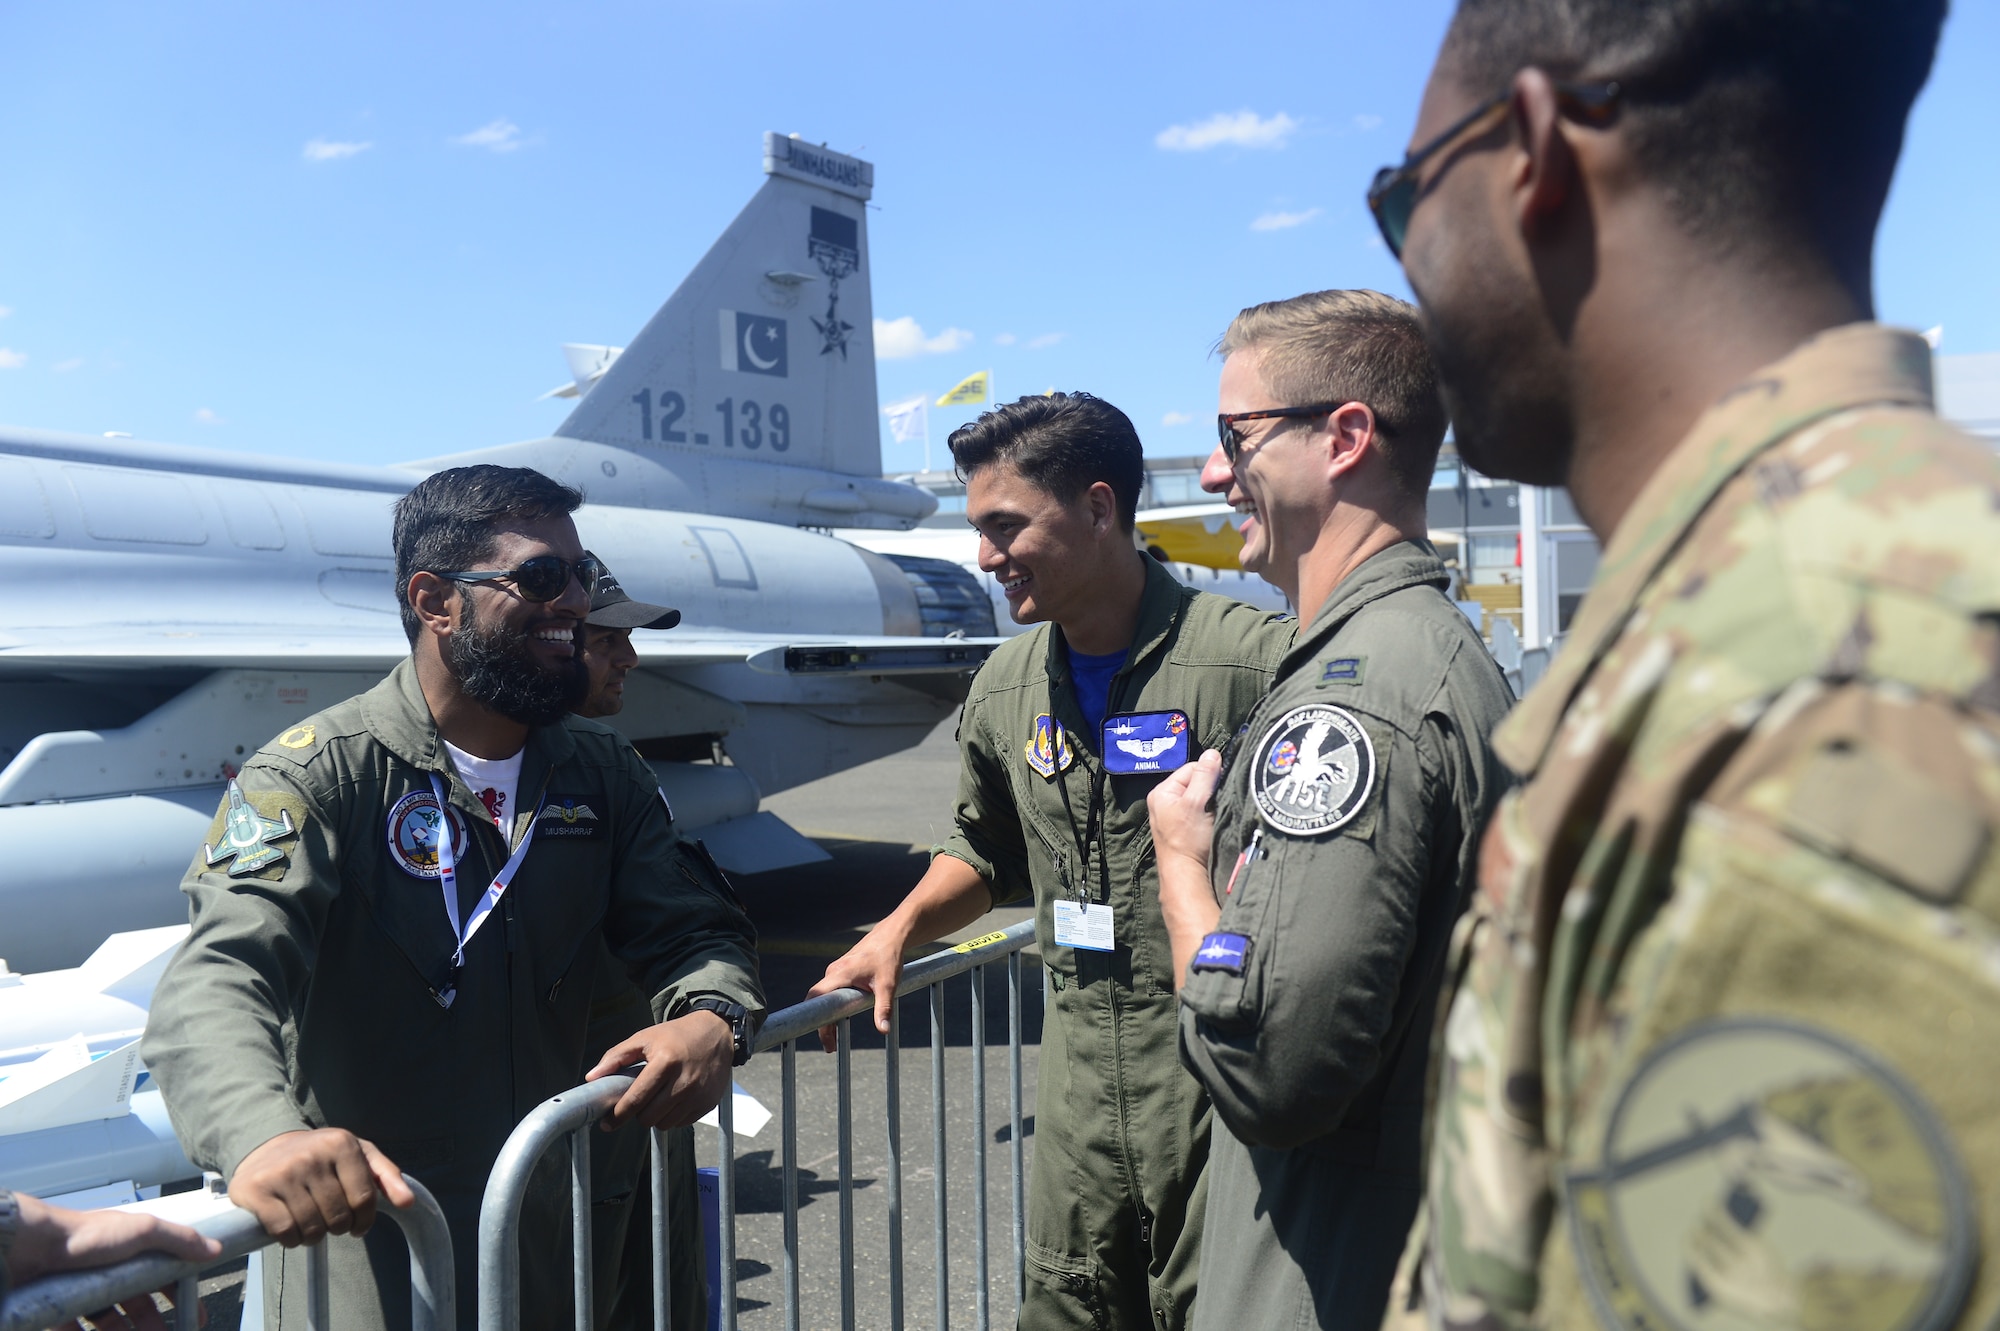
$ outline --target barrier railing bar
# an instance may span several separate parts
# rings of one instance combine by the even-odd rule
[[[851,1019],[839,1021],[837,1028],[837,1060],[838,1100],[837,1111],[839,1196],[840,1283],[842,1331],[857,1331],[855,1307],[851,1059]]]
[[[985,991],[986,967],[982,965],[971,970],[972,1077],[974,1108],[974,1163],[976,1220],[975,1235],[977,1278],[975,1285],[975,1319],[979,1331],[990,1331],[988,1228],[989,1187],[987,1178],[985,1046]]]
[[[653,1263],[652,1282],[654,1326],[658,1331],[672,1331],[671,1294],[671,1234],[668,1211],[669,1193],[667,1138],[666,1129],[649,1129],[652,1248]]]
[[[307,1298],[306,1321],[307,1331],[331,1331],[330,1298],[330,1274],[324,1241],[309,1248],[306,1253],[306,1274]]]
[[[222,1244],[219,1255],[203,1262],[184,1262],[161,1253],[145,1253],[114,1265],[47,1276],[14,1290],[0,1305],[0,1331],[37,1331],[53,1325],[68,1325],[89,1314],[158,1289],[174,1287],[176,1326],[193,1329],[198,1323],[198,1280],[205,1273],[274,1245],[252,1214],[217,1198],[218,1212],[191,1223],[194,1229]],[[384,1205],[376,1213],[401,1227],[410,1250],[413,1331],[456,1331],[454,1270],[449,1229],[434,1196],[417,1179],[404,1175],[417,1200],[407,1212]],[[325,1241],[307,1249],[309,1298],[307,1312],[324,1328],[327,1316]]]
[[[577,1331],[593,1331],[593,1268],[591,1238],[591,1182],[590,1177],[591,1127],[586,1125],[575,1130],[570,1134],[574,1325]]]
[[[1034,939],[1034,921],[1024,921],[982,939],[980,945],[963,951],[953,947],[906,963],[899,984],[899,993],[907,993],[969,971],[972,967],[1019,950]],[[846,988],[825,993],[770,1015],[753,1047],[760,1053],[844,1019],[872,1011],[873,997],[859,990]]]
[[[783,1156],[785,1323],[787,1331],[800,1331],[797,1095],[796,1040],[782,1046]]]
[[[1017,950],[1007,956],[1009,999],[1009,1065],[1010,1163],[1012,1198],[1012,1229],[1015,1300],[1017,1309],[1025,1302],[1024,1163],[1022,1104],[1022,1059],[1023,1037],[1022,974],[1020,954]]]
[[[718,1121],[720,1140],[718,1161],[719,1235],[722,1313],[721,1324],[723,1331],[737,1331],[737,1291],[734,1164],[735,1158],[735,1133],[733,1113],[733,1088],[726,1086],[718,1106]]]
[[[934,1164],[934,1188],[936,1324],[940,1331],[949,1331],[949,1297],[948,1202],[944,1014],[945,985],[937,982],[930,989],[932,1113],[932,1129]]]
[[[904,1331],[903,1295],[900,1100],[899,1050],[900,1046],[900,1003],[892,1002],[889,1006],[890,1019],[885,1048],[885,1092],[887,1123],[887,1188],[891,1331]]]

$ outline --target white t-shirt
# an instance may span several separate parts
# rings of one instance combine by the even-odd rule
[[[506,759],[490,760],[477,757],[441,739],[461,777],[484,805],[503,838],[511,838],[512,821],[516,811],[517,790],[526,746]]]

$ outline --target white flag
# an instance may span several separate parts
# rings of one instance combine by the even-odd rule
[[[883,409],[888,418],[892,437],[897,442],[921,441],[927,437],[927,416],[928,394],[921,394]]]

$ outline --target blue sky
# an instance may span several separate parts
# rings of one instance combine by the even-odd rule
[[[1217,370],[1207,349],[1239,306],[1330,285],[1408,292],[1359,201],[1373,168],[1399,156],[1450,4],[1097,5],[513,4],[13,4],[0,22],[0,422],[360,463],[416,458],[546,434],[567,408],[535,396],[565,378],[560,342],[626,342],[758,186],[761,132],[796,132],[877,164],[876,210],[870,216],[876,316],[913,322],[939,351],[879,362],[884,404],[990,366],[1005,397],[1056,386],[1095,390],[1130,411],[1155,456],[1203,451]],[[1961,0],[1913,125],[1878,247],[1878,307],[1890,321],[1945,328],[1945,352],[2000,351],[2000,266],[1990,234],[2000,207],[1998,5]],[[918,446],[885,442],[885,467],[916,466]],[[953,422],[933,411],[933,440]]]

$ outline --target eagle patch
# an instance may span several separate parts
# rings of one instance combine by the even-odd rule
[[[1278,831],[1300,837],[1318,837],[1344,826],[1364,808],[1376,780],[1377,763],[1369,737],[1359,721],[1344,708],[1317,704],[1293,708],[1270,727],[1258,743],[1249,779],[1253,798],[1265,822]]]

